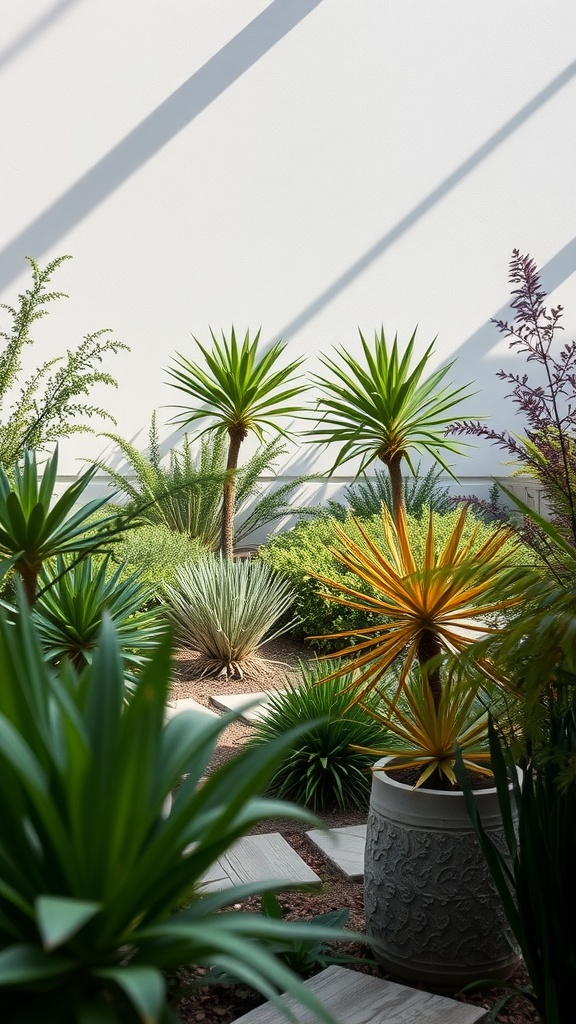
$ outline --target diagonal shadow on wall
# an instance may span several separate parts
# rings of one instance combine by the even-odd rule
[[[494,133],[422,200],[415,206],[369,249],[351,265],[308,305],[280,330],[271,343],[292,336],[308,323],[340,293],[346,288],[477,167],[482,163],[504,142],[576,76],[576,60],[568,66]]]
[[[0,52],[0,71],[12,61],[41,34],[49,28],[73,7],[83,0],[60,0],[52,8],[34,22]]]
[[[24,256],[29,255],[37,259],[98,206],[180,132],[317,7],[324,0],[275,0],[226,44],[100,160],[7,245],[0,253],[0,290],[22,273]]]

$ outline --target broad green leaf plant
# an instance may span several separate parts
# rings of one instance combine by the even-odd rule
[[[0,556],[4,556],[0,566],[0,577],[12,566],[20,578],[29,604],[33,605],[37,596],[38,580],[42,566],[46,561],[59,555],[75,554],[79,557],[103,548],[115,539],[129,524],[116,513],[96,517],[96,513],[109,501],[110,496],[95,499],[76,509],[79,501],[95,474],[96,468],[91,468],[81,475],[55,500],[58,459],[58,448],[47,461],[40,475],[35,453],[25,450],[22,463],[14,467],[12,481],[0,465]]]
[[[296,400],[306,390],[296,373],[302,362],[300,358],[282,366],[277,365],[287,346],[280,341],[259,352],[260,331],[251,339],[248,330],[241,342],[232,326],[229,339],[223,333],[220,341],[211,329],[212,348],[204,346],[194,338],[206,368],[181,354],[175,354],[173,367],[168,370],[169,384],[187,395],[197,406],[180,406],[181,411],[173,420],[184,426],[203,420],[209,421],[202,433],[213,430],[228,435],[228,447],[224,488],[220,548],[225,557],[232,557],[234,541],[234,514],[236,495],[236,475],[241,444],[252,431],[261,443],[266,429],[285,436],[286,432],[279,426],[279,420],[297,415],[301,410]]]
[[[376,624],[327,636],[350,642],[330,656],[342,659],[341,666],[324,677],[329,681],[353,671],[357,674],[347,688],[352,701],[361,701],[375,689],[380,695],[385,710],[366,709],[381,722],[386,735],[386,749],[370,751],[382,755],[398,754],[398,767],[410,765],[420,768],[419,785],[430,778],[434,784],[456,783],[453,770],[456,738],[469,758],[479,771],[488,758],[479,748],[486,737],[486,721],[482,719],[475,697],[481,684],[493,680],[505,684],[505,678],[485,659],[480,659],[477,668],[464,683],[442,678],[442,654],[456,654],[470,647],[476,638],[493,630],[486,620],[519,603],[519,595],[504,597],[499,589],[507,569],[506,546],[513,549],[510,531],[498,528],[480,548],[474,546],[474,533],[465,543],[462,538],[468,513],[464,508],[444,548],[437,550],[434,531],[434,515],[430,514],[426,545],[421,559],[417,562],[411,547],[404,514],[401,509],[396,523],[385,507],[382,511],[387,550],[373,542],[359,521],[355,521],[363,546],[338,526],[336,530],[341,545],[330,549],[337,561],[371,588],[370,594],[321,576],[315,577],[332,588],[322,595],[329,601],[379,616]],[[396,692],[390,696],[383,682],[395,664],[401,665]],[[390,736],[396,737],[396,748],[391,749]]]
[[[331,1017],[295,976],[270,951],[267,944],[293,939],[336,939],[344,936],[325,926],[280,922],[242,911],[220,912],[256,893],[282,888],[282,882],[246,884],[211,894],[202,889],[202,877],[231,844],[264,819],[280,817],[316,821],[299,808],[259,796],[282,754],[294,740],[293,732],[259,749],[245,750],[208,776],[207,768],[222,732],[235,716],[214,719],[201,713],[183,712],[165,723],[165,706],[172,669],[169,637],[155,650],[130,703],[126,703],[122,658],[110,619],[105,618],[92,662],[78,674],[67,660],[57,672],[48,667],[23,599],[15,623],[8,623],[0,609],[0,821],[0,1019],[7,1024],[41,1020],[62,1024],[168,1024],[179,1019],[168,1003],[164,972],[195,963],[230,972],[281,1007],[279,993],[284,990],[328,1022]]]
[[[378,459],[384,463],[390,475],[394,518],[398,518],[405,505],[401,466],[405,461],[413,474],[412,453],[431,456],[449,475],[453,475],[442,453],[461,453],[463,445],[446,437],[445,430],[454,420],[456,409],[473,395],[469,385],[455,386],[444,382],[454,362],[424,376],[434,349],[433,341],[419,361],[414,362],[415,330],[402,353],[396,336],[390,346],[383,329],[375,335],[372,349],[360,331],[362,359],[358,359],[343,347],[336,350],[336,358],[324,357],[320,360],[328,373],[313,378],[320,395],[317,402],[318,420],[314,428],[313,441],[338,444],[340,448],[333,469],[354,458],[360,458],[359,474]]]

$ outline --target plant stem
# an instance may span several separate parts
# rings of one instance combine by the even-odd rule
[[[233,426],[228,427],[229,443],[226,470],[226,476],[224,484],[223,493],[222,522],[220,550],[225,558],[232,558],[234,543],[234,521],[236,490],[236,475],[238,464],[240,447],[247,434],[246,430]]]
[[[402,454],[397,454],[386,460],[384,460],[389,472],[391,485],[392,499],[392,511],[394,520],[397,523],[401,514],[404,509],[404,494],[401,468],[402,458]]]

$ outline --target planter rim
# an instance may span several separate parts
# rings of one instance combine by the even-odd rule
[[[463,791],[447,791],[428,789],[423,786],[416,789],[412,786],[394,779],[393,774],[385,771],[386,764],[397,759],[385,756],[376,762],[372,770],[372,805],[376,811],[390,818],[417,826],[441,830],[452,826],[458,821],[462,830],[472,832],[474,828],[466,810]],[[473,790],[473,796],[484,826],[489,828],[501,825],[501,817],[496,786],[494,786],[484,789]]]

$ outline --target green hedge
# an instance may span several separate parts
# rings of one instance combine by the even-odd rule
[[[373,593],[370,587],[354,574],[349,572],[333,557],[327,547],[339,547],[336,527],[343,529],[360,544],[365,545],[352,518],[349,514],[344,521],[339,522],[328,516],[301,523],[291,529],[272,538],[260,551],[259,556],[274,568],[288,577],[297,593],[294,609],[303,620],[293,633],[299,640],[343,630],[358,629],[379,622],[378,617],[336,604],[319,596],[319,591],[325,588],[310,573],[315,572],[367,594]],[[417,563],[423,557],[430,514],[427,509],[419,518],[407,515],[408,532]],[[434,518],[437,549],[445,546],[462,512],[459,508],[443,514],[435,513]],[[475,549],[479,548],[494,534],[494,526],[481,522],[469,512],[463,535],[466,540],[477,530]],[[362,526],[372,541],[387,550],[381,514],[363,520]],[[512,559],[517,564],[533,564],[535,554],[527,548],[521,546]],[[314,641],[313,646],[324,652],[334,651],[343,645],[340,641]],[[512,545],[502,547],[502,555],[511,552]]]
[[[197,560],[205,550],[196,540],[192,541],[184,534],[173,531],[164,526],[150,524],[128,530],[122,539],[112,547],[112,558],[110,562],[110,572],[115,571],[119,562],[125,562],[125,575],[139,571],[141,582],[153,585],[159,598],[162,594],[162,584],[174,582],[176,568],[191,560]]]

